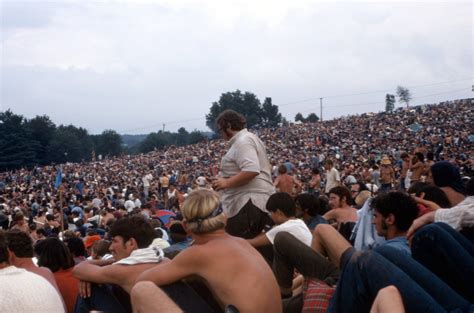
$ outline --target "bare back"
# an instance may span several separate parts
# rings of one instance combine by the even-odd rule
[[[282,312],[282,307],[279,287],[271,269],[260,254],[245,240],[228,235],[222,229],[215,232],[195,237],[197,244],[181,252],[170,262],[158,265],[140,276],[140,280],[150,280],[159,285],[165,285],[193,275],[199,276],[205,280],[218,300],[223,306],[233,304],[241,313],[249,313],[272,312],[278,313]]]
[[[280,192],[285,192],[291,195],[293,194],[294,181],[293,177],[287,174],[280,174],[282,175],[278,176],[276,181],[275,182],[275,187],[277,187],[278,188]]]
[[[221,239],[215,239],[205,244],[192,247],[202,251],[203,255],[207,255],[206,262],[208,266],[202,268],[197,274],[205,279],[217,296],[225,305],[232,304],[236,306],[240,312],[282,312],[280,294],[277,282],[272,271],[258,251],[242,239],[226,235]]]

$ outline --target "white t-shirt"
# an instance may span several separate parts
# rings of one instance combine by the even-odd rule
[[[59,313],[65,311],[61,297],[55,288],[43,277],[14,266],[9,266],[0,270],[0,312],[16,312],[20,313],[43,312]]]
[[[150,182],[153,178],[154,177],[150,174],[145,175],[142,179],[142,180],[144,187],[148,187],[150,186]]]
[[[302,220],[298,219],[291,219],[280,225],[275,226],[265,234],[271,243],[273,244],[276,234],[280,232],[287,232],[291,234],[299,240],[305,244],[310,247],[312,239],[312,234],[308,227]]]

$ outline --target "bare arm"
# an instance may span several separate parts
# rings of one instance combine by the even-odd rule
[[[237,174],[231,177],[227,178],[219,177],[214,180],[213,184],[213,188],[218,191],[224,189],[237,187],[245,185],[251,181],[254,178],[260,174],[256,172],[250,172],[242,171]]]
[[[271,243],[268,238],[265,234],[261,234],[256,237],[251,239],[247,239],[247,242],[251,244],[254,247],[258,247],[268,245],[272,244]]]
[[[196,247],[191,247],[179,253],[173,260],[166,262],[162,262],[150,269],[145,271],[139,275],[136,281],[151,281],[158,285],[158,286],[165,285],[175,282],[194,274],[198,274],[198,269],[202,267],[202,264],[206,262],[206,256]]]
[[[86,261],[80,263],[74,267],[73,275],[80,280],[85,281],[96,283],[112,283],[121,285],[123,283],[120,278],[124,274],[120,275],[121,269],[121,265],[97,266]]]

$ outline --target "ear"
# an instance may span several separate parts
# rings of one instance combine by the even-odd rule
[[[389,225],[394,225],[395,223],[395,216],[393,214],[389,214],[385,219],[386,224]]]
[[[130,238],[126,243],[126,246],[132,248],[132,250],[139,249],[138,246],[138,245],[135,239],[134,238]]]

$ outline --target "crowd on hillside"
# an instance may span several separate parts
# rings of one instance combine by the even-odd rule
[[[294,245],[296,238],[275,235],[248,241],[260,251],[272,268],[282,297],[291,301],[283,301],[286,312],[313,312],[326,310],[331,297],[334,311],[344,312],[351,307],[342,299],[348,295],[337,283],[344,275],[361,280],[372,279],[361,273],[346,274],[352,261],[382,264],[393,257],[391,251],[380,250],[384,260],[374,260],[372,256],[359,258],[349,247],[365,250],[400,237],[385,234],[388,220],[377,226],[373,219],[392,202],[411,207],[410,198],[385,198],[386,191],[396,191],[402,195],[407,191],[417,196],[411,217],[395,217],[410,220],[410,224],[393,228],[397,234],[403,232],[404,242],[390,243],[397,249],[417,256],[417,260],[437,275],[437,268],[423,263],[420,256],[425,246],[420,243],[415,253],[405,244],[407,231],[418,216],[428,215],[436,209],[460,206],[472,196],[465,186],[473,175],[473,152],[474,142],[472,124],[473,98],[438,104],[399,109],[392,113],[365,114],[339,118],[323,122],[296,124],[274,128],[252,130],[264,143],[271,168],[272,181],[277,192],[266,205],[277,227],[298,216],[307,226],[309,235],[303,235],[304,246]],[[123,248],[125,264],[134,264],[134,258],[151,258],[150,263],[160,263],[164,257],[173,258],[194,245],[183,219],[195,222],[185,203],[197,195],[214,199],[207,192],[216,188],[214,181],[222,170],[221,163],[229,147],[226,141],[218,139],[182,147],[173,146],[141,155],[115,157],[88,163],[68,163],[0,173],[0,229],[8,230],[7,234],[0,233],[0,249],[3,236],[19,266],[34,256],[39,269],[50,268],[39,274],[49,280],[61,296],[60,301],[67,312],[85,312],[96,305],[91,301],[75,301],[89,292],[95,293],[94,301],[101,301],[100,290],[84,283],[91,268],[79,267],[84,261],[105,266],[123,259],[117,256],[121,250],[113,240],[113,234],[127,233],[126,227],[150,228],[152,233],[144,242],[155,250],[150,255],[138,256]],[[411,285],[405,290],[389,289],[371,295],[373,308],[401,295],[406,308],[433,309],[432,299],[443,308],[469,310],[474,299],[466,281],[451,280],[441,275],[441,281],[434,284],[451,296],[453,300],[440,300],[441,295],[427,291],[429,300],[422,305],[414,305],[415,297],[407,299],[405,292],[414,290]],[[192,282],[184,286],[164,292],[183,308],[187,303],[174,294],[201,291],[200,282]],[[128,304],[118,300],[120,309],[143,305],[140,295],[155,290],[146,285],[140,285],[143,290]],[[203,306],[219,312],[222,299],[199,295],[206,300]],[[469,275],[473,268],[474,252],[469,250],[462,258],[467,268],[461,275]],[[121,286],[123,294],[133,294],[131,283],[113,279],[109,282]],[[323,294],[321,309],[308,295]],[[270,257],[260,247],[270,243],[274,246]],[[396,270],[404,266],[411,270],[417,266],[402,260]],[[308,264],[315,262],[326,270],[323,275]],[[216,218],[220,213],[216,207],[205,218]],[[15,240],[28,247],[15,251]],[[472,233],[467,232],[465,236],[472,246]],[[317,259],[320,255],[325,256],[334,263]],[[144,248],[137,238],[135,250]],[[412,277],[423,288],[429,288],[425,284]],[[341,242],[337,249],[331,246],[333,242]],[[28,235],[25,240],[18,231]],[[474,210],[470,201],[467,209]],[[453,226],[457,231],[465,227]],[[298,251],[289,256],[287,251]],[[351,296],[358,296],[353,289]],[[304,290],[297,296],[298,289]]]

